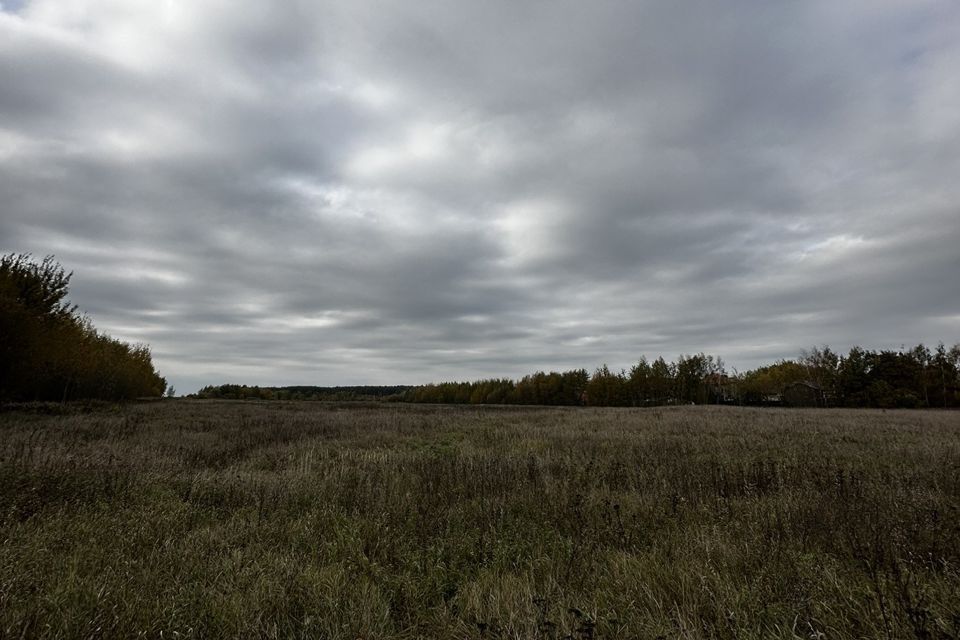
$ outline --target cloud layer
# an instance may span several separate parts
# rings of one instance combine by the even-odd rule
[[[282,9],[250,1],[32,0],[1,5],[0,37],[0,250],[53,254],[75,273],[71,297],[109,334],[151,344],[159,369],[183,391],[225,381],[271,384],[413,383],[595,365],[628,366],[635,357],[706,350],[743,369],[825,341],[841,349],[857,343],[876,348],[960,338],[960,11],[953,1],[771,3],[484,2],[350,3],[290,2]]]

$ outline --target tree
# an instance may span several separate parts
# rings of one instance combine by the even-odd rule
[[[956,345],[949,350],[940,342],[932,357],[931,366],[933,370],[935,383],[932,390],[932,403],[939,407],[945,408],[955,406],[958,383],[958,373],[960,373],[960,345]]]
[[[71,276],[50,255],[37,263],[27,254],[11,254],[0,257],[0,399],[17,401],[28,400],[48,400],[64,401],[75,398],[123,399],[141,396],[161,396],[166,386],[165,380],[153,369],[148,346],[122,343],[96,331],[89,319],[79,314],[76,307],[65,301]]]
[[[931,367],[932,355],[929,349],[921,343],[912,349],[909,353],[919,369],[919,373],[916,381],[917,385],[917,392],[922,399],[923,407],[930,407],[930,388],[932,385],[932,371]]]
[[[870,385],[870,372],[872,355],[858,346],[853,346],[845,358],[840,358],[838,377],[838,384],[839,398],[842,405],[851,407],[862,406],[870,406],[868,389]]]
[[[651,364],[650,377],[650,391],[653,404],[664,404],[674,399],[671,390],[673,386],[673,367],[667,363],[661,355]]]
[[[587,403],[592,406],[622,406],[628,404],[628,397],[625,375],[611,372],[605,363],[594,372],[587,385],[586,389]]]
[[[808,371],[804,365],[790,360],[782,360],[773,364],[745,373],[741,383],[742,397],[748,404],[763,404],[778,400],[784,389],[793,383],[808,381]]]
[[[650,365],[645,357],[641,357],[636,365],[631,367],[628,380],[629,390],[633,406],[644,406],[652,401],[650,387],[652,374]]]
[[[833,404],[838,394],[837,386],[840,362],[839,356],[831,350],[829,346],[825,345],[821,348],[814,347],[809,351],[801,351],[800,363],[805,367],[808,380],[820,387],[827,402]]]

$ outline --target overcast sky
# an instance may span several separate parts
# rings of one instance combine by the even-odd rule
[[[185,393],[207,383],[294,384],[417,383],[581,367],[627,367],[639,357],[707,351],[742,370],[825,342],[839,349],[960,341],[960,4],[953,0],[666,1],[286,2],[239,0],[0,0],[0,251],[55,255],[74,275],[70,296],[101,329],[125,340],[150,343],[158,370]]]

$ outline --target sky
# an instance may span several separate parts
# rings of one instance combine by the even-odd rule
[[[69,298],[109,335],[150,345],[157,369],[183,393],[208,384],[412,384],[597,366],[628,367],[639,358],[707,352],[741,371],[825,343],[839,350],[960,341],[960,4],[952,0],[665,1],[563,0],[268,2],[246,0],[0,0],[0,251],[53,255],[74,274]]]

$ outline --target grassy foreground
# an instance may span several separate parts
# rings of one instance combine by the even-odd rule
[[[0,637],[565,638],[960,638],[960,414],[943,412],[797,411],[695,407],[663,409],[539,409],[175,401],[61,415],[0,412]]]

